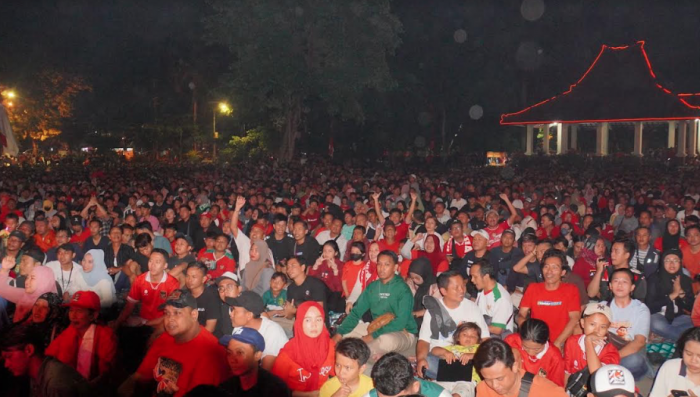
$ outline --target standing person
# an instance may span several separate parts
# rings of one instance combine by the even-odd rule
[[[365,343],[361,340],[357,338],[348,338],[343,340],[336,345],[335,366],[336,377],[333,378],[324,383],[320,390],[319,397],[331,397],[335,396],[356,397],[361,397],[366,395],[374,386],[371,378],[364,374],[371,352]]]
[[[609,329],[612,343],[618,348],[621,358],[621,365],[629,369],[637,380],[643,379],[649,371],[646,362],[646,342],[649,336],[650,322],[650,312],[646,305],[640,301],[632,298],[634,287],[634,274],[628,269],[622,268],[614,271],[611,277],[611,289],[614,297],[609,304],[612,316],[612,322]]]
[[[159,336],[151,346],[136,372],[129,377],[119,388],[119,396],[133,395],[136,387],[144,388],[156,381],[158,387],[149,394],[173,395],[177,397],[186,395],[190,390],[199,385],[217,385],[227,378],[229,371],[226,359],[226,354],[216,338],[199,324],[196,299],[186,291],[176,290],[168,298],[162,306],[165,332]]]
[[[253,291],[261,296],[269,289],[271,276],[274,272],[273,260],[269,254],[270,251],[266,243],[261,239],[252,240],[252,242],[249,254],[250,260],[241,273],[241,281],[245,290]]]
[[[321,387],[331,375],[335,375],[335,342],[331,340],[329,333],[325,326],[325,319],[323,307],[315,302],[305,302],[299,306],[294,324],[294,335],[281,350],[272,368],[272,373],[282,379],[292,391],[294,396],[300,397],[317,395]]]
[[[482,381],[476,386],[476,395],[483,397],[517,396],[529,390],[528,396],[566,397],[567,395],[563,388],[541,376],[527,375],[521,364],[521,360],[516,360],[512,348],[505,342],[495,337],[482,343],[474,356],[474,366],[479,371]]]
[[[216,324],[220,321],[225,321],[225,318],[219,318],[219,312],[218,298],[213,290],[206,287],[210,279],[206,265],[200,262],[193,262],[188,265],[186,272],[186,280],[185,284],[189,293],[197,300],[198,320],[199,324],[203,326],[209,332],[215,332]]]
[[[69,309],[68,316],[71,324],[46,348],[46,355],[55,357],[65,364],[75,369],[86,379],[95,384],[104,383],[104,378],[108,376],[113,367],[117,349],[117,341],[116,336],[111,328],[96,323],[101,307],[100,299],[97,294],[91,291],[77,291],[68,305]]]
[[[518,326],[522,324],[528,317],[541,319],[550,327],[550,341],[558,348],[562,348],[566,340],[573,332],[580,317],[581,309],[578,290],[574,285],[561,282],[564,271],[563,267],[566,262],[566,257],[562,252],[554,249],[550,249],[543,254],[542,265],[542,273],[544,277],[544,282],[530,284],[522,298],[517,319]]]
[[[15,267],[15,262],[14,258],[8,257],[2,259],[0,274],[0,297],[16,304],[16,308],[13,317],[13,322],[17,323],[24,318],[30,312],[38,297],[45,293],[49,292],[56,293],[56,281],[52,270],[43,266],[38,266],[34,268],[25,281],[24,288],[11,287],[8,283],[9,275],[10,271]]]
[[[489,333],[493,336],[499,336],[503,337],[509,333],[513,332],[514,322],[513,304],[510,295],[504,287],[497,282],[497,270],[488,261],[480,260],[472,265],[471,274],[471,279],[476,288],[479,292],[476,299],[476,303],[482,314],[488,327]]]
[[[219,388],[229,395],[242,397],[269,396],[291,397],[291,392],[285,383],[278,377],[259,365],[261,359],[267,343],[259,332],[254,329],[245,327],[236,329],[232,334],[222,336],[218,342],[226,348],[227,358],[232,377],[220,384]]]
[[[102,307],[107,308],[111,307],[116,301],[116,293],[114,285],[111,278],[107,272],[106,265],[104,261],[104,252],[98,249],[94,249],[86,252],[81,263],[83,271],[83,279],[85,283],[85,287],[89,290],[94,292],[99,296]]]
[[[519,350],[522,367],[525,371],[535,375],[543,376],[559,386],[564,387],[564,361],[560,350],[555,346],[549,343],[549,329],[547,325],[544,321],[536,319],[528,319],[521,326],[518,333],[509,335],[503,340],[515,349]]]
[[[670,341],[677,341],[683,332],[692,327],[692,321],[688,313],[692,311],[694,300],[691,278],[683,274],[681,265],[682,255],[681,251],[677,249],[668,249],[663,253],[662,264],[655,275],[651,276],[649,280],[649,290],[646,300],[651,316],[650,328],[652,332]]]

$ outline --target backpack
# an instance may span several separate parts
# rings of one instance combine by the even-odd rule
[[[518,397],[528,397],[534,378],[534,374],[533,374],[529,372],[525,372],[525,373],[521,380],[521,384],[519,392]]]

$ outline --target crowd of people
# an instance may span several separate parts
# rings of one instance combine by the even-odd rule
[[[457,167],[435,164],[408,168],[342,165],[313,157],[282,166],[270,161],[222,166],[109,163],[93,157],[83,162],[61,162],[40,166],[16,165],[0,168],[0,348],[6,371],[0,375],[0,387],[10,395],[62,396],[101,395],[275,396],[279,395],[337,397],[420,395],[447,397],[546,395],[635,396],[635,383],[656,376],[651,392],[653,396],[700,395],[700,262],[700,179],[696,166],[671,168],[641,161],[636,164],[581,159],[578,167],[555,158],[524,161],[506,169],[476,166]]]

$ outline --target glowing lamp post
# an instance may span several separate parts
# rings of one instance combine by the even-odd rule
[[[217,156],[217,145],[218,133],[216,130],[216,116],[217,112],[215,109],[213,112],[213,137],[214,141],[213,146],[213,157],[216,158]],[[232,110],[229,105],[224,102],[218,102],[218,110],[221,114],[226,115],[231,114]]]

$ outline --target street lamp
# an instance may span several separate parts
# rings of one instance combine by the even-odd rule
[[[216,158],[217,154],[217,145],[218,133],[216,130],[216,115],[217,113],[215,109],[213,112],[213,136],[214,140],[213,147],[213,157]],[[228,104],[224,102],[218,102],[218,110],[222,115],[227,115],[231,114],[232,110]]]

